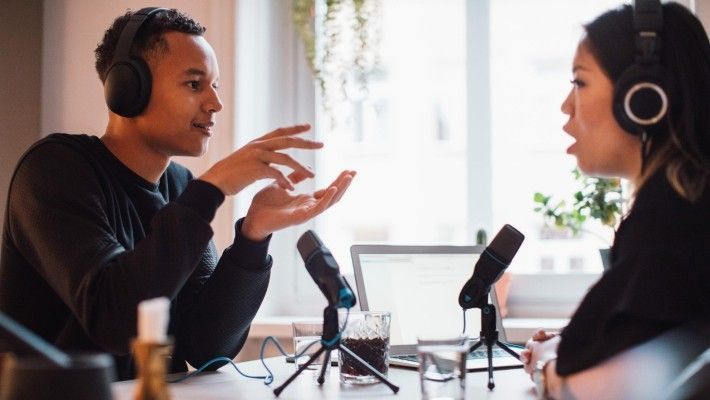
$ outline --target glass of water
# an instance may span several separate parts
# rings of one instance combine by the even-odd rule
[[[469,347],[464,337],[454,337],[452,338],[419,338],[417,349],[420,364],[419,369],[422,399],[427,400],[434,399],[463,400],[465,395],[466,360]]]
[[[313,354],[315,354],[321,347],[320,341],[322,334],[322,321],[306,321],[302,322],[292,322],[293,338],[293,345],[295,357],[295,365],[297,369],[307,362]],[[325,356],[326,352],[323,352],[314,362],[310,364],[307,370],[315,370],[320,371],[321,367],[325,361]],[[329,359],[326,365],[326,369],[330,364]]]

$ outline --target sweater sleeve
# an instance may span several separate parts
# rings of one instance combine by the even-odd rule
[[[270,236],[262,241],[254,242],[241,235],[242,218],[235,225],[235,239],[233,245],[225,250],[213,272],[201,265],[203,273],[194,275],[179,298],[180,311],[178,329],[180,333],[176,345],[176,356],[184,359],[197,368],[216,356],[234,357],[242,347],[248,334],[250,325],[265,295],[269,281],[272,259],[267,253]],[[215,369],[222,365],[216,364],[210,369]]]
[[[192,208],[177,201],[169,203],[152,218],[148,234],[132,250],[120,243],[112,227],[108,204],[113,198],[106,193],[118,189],[107,186],[92,167],[88,158],[67,145],[49,142],[37,147],[27,153],[16,171],[9,196],[9,231],[18,249],[74,314],[88,336],[98,345],[115,354],[128,353],[130,340],[136,333],[136,316],[137,304],[144,299],[162,296],[174,299],[203,257],[213,233],[208,221]]]

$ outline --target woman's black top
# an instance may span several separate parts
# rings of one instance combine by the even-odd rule
[[[612,266],[589,291],[563,331],[558,351],[557,373],[564,376],[589,368],[623,351],[691,321],[710,322],[710,192],[707,188],[699,201],[691,203],[680,196],[671,186],[664,171],[660,169],[639,189],[631,211],[619,226],[612,249]]]

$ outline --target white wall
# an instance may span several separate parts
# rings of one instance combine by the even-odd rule
[[[3,78],[0,82],[0,232],[2,232],[7,193],[12,172],[19,157],[31,143],[40,138],[40,104],[42,37],[42,0],[3,0],[0,16],[0,74]]]
[[[710,0],[660,0],[666,2],[675,2],[683,5],[687,7],[693,11],[698,17],[701,21],[706,31],[710,34],[710,30],[707,28],[710,28]]]
[[[693,3],[696,13],[700,20],[702,21],[704,26],[707,33],[710,34],[710,0],[688,0]]]
[[[108,118],[108,113],[103,96],[103,88],[94,68],[94,50],[106,30],[115,18],[129,9],[133,10],[155,5],[154,1],[136,0],[117,1],[103,0],[44,0],[43,30],[42,95],[41,130],[43,136],[53,132],[85,133],[99,136],[103,134]],[[205,36],[215,49],[220,67],[221,95],[225,107],[217,116],[217,130],[207,154],[200,158],[180,158],[176,160],[191,169],[197,176],[213,163],[227,155],[233,149],[235,141],[234,107],[235,67],[235,32],[236,6],[234,1],[228,0],[195,1],[187,0],[163,0],[160,6],[179,9],[198,21],[207,28]],[[213,223],[217,247],[222,249],[232,241],[233,199],[229,198],[220,209]]]

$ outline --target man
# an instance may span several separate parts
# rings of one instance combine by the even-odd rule
[[[314,176],[311,171],[281,151],[289,148],[318,149],[323,144],[297,136],[309,129],[308,124],[278,129],[247,144],[216,164],[195,180],[187,169],[169,160],[176,155],[202,156],[214,132],[215,114],[223,108],[218,95],[219,72],[214,51],[202,35],[205,28],[177,10],[157,10],[147,17],[129,12],[115,20],[96,50],[96,68],[109,97],[117,89],[109,77],[120,36],[132,17],[144,19],[130,45],[130,54],[145,60],[152,83],[146,105],[134,115],[116,110],[109,98],[109,121],[104,136],[54,134],[37,142],[20,159],[9,190],[0,271],[0,310],[62,349],[107,351],[114,355],[119,380],[134,377],[129,344],[136,333],[137,303],[148,298],[167,296],[171,301],[169,334],[175,338],[171,371],[186,371],[185,360],[196,367],[216,356],[235,356],[244,344],[251,322],[266,292],[272,260],[267,251],[271,232],[310,220],[339,200],[353,179],[354,171],[345,171],[327,188],[310,195],[291,195],[294,184]],[[255,181],[268,178],[275,181],[255,195],[247,215],[236,223],[234,244],[218,258],[212,240],[211,220],[225,196],[236,194]],[[294,170],[287,178],[274,165],[284,166]]]

